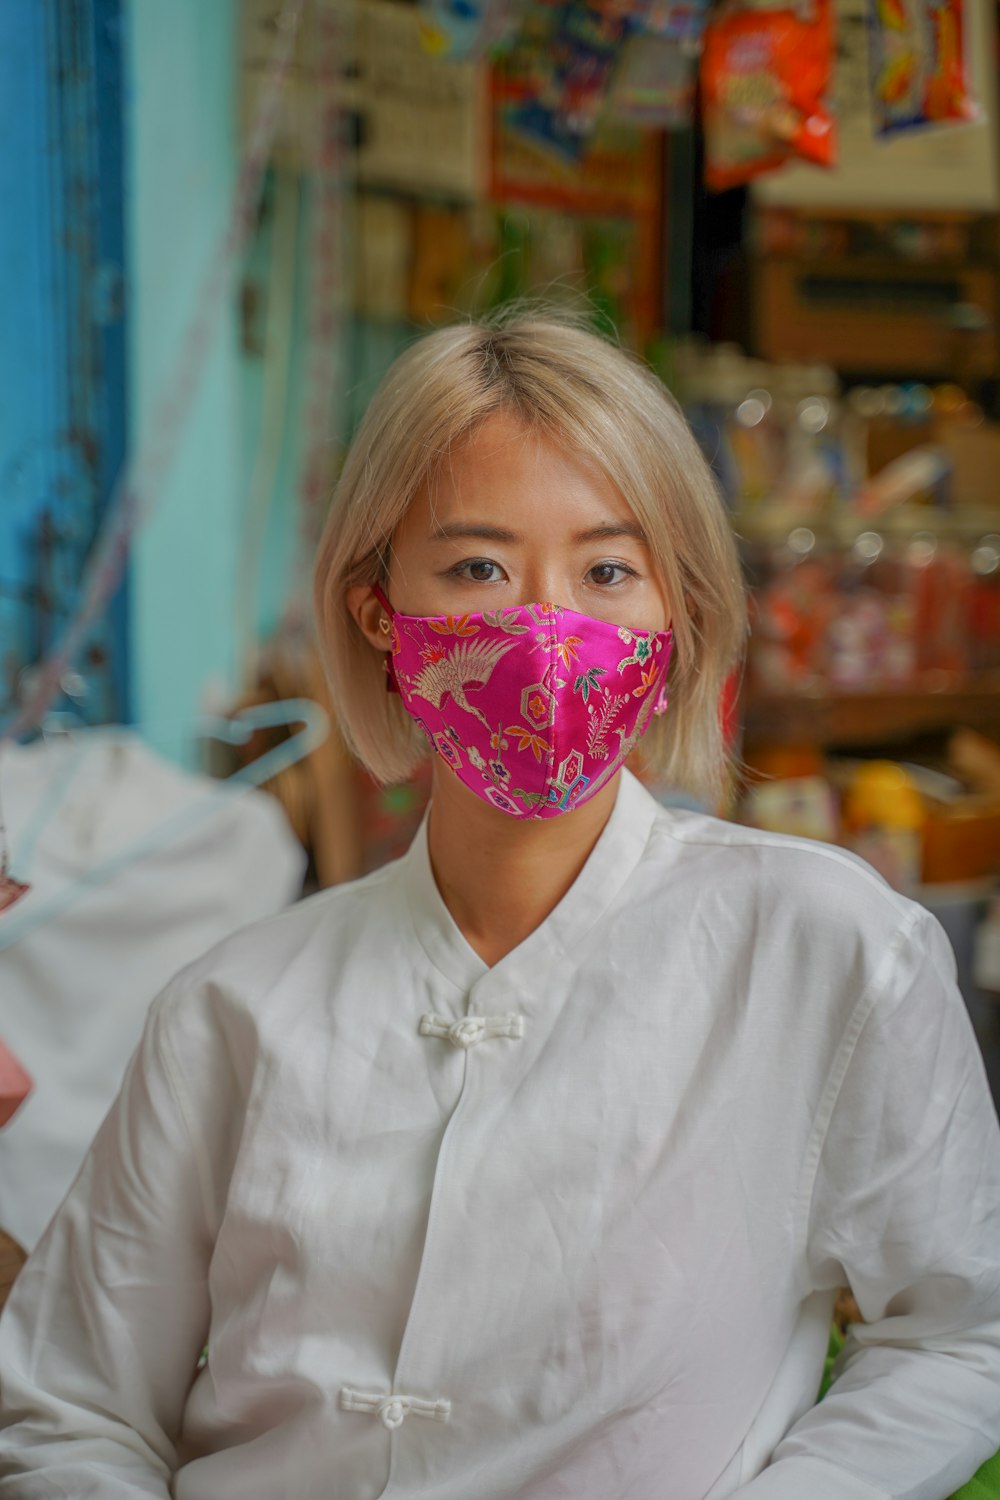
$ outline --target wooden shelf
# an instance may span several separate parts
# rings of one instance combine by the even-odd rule
[[[959,687],[927,687],[906,690],[878,689],[863,693],[767,696],[749,692],[744,699],[743,714],[747,742],[758,744],[860,745],[900,741],[961,726],[988,731],[1000,729],[1000,671],[985,673]]]

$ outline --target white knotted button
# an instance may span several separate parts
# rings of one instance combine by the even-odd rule
[[[343,1410],[361,1412],[377,1415],[387,1429],[391,1431],[400,1427],[408,1414],[434,1420],[445,1422],[449,1420],[451,1411],[451,1401],[442,1398],[432,1401],[404,1395],[362,1392],[346,1386],[340,1390],[340,1403]]]
[[[453,1022],[448,1029],[448,1038],[455,1046],[468,1048],[485,1038],[486,1030],[484,1019],[480,1017],[469,1017]]]
[[[524,1032],[524,1019],[522,1015],[512,1014],[497,1016],[469,1016],[453,1020],[433,1014],[426,1014],[420,1019],[419,1030],[420,1035],[444,1038],[457,1048],[467,1049],[485,1040],[495,1038],[522,1039]]]
[[[390,1430],[401,1426],[406,1414],[402,1401],[395,1397],[383,1400],[378,1407],[378,1414],[384,1426]]]

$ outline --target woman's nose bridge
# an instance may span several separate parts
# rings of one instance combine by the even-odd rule
[[[546,602],[561,603],[568,586],[565,567],[561,567],[550,561],[535,558],[526,565],[522,581],[525,597],[523,602]]]

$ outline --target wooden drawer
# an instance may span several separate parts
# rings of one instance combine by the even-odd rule
[[[915,266],[884,261],[830,260],[819,262],[779,259],[757,262],[754,269],[754,316],[757,353],[772,361],[826,362],[841,370],[898,377],[950,375],[960,379],[991,374],[997,369],[998,278],[992,268],[954,265]],[[954,310],[960,303],[980,308],[989,325],[980,332],[959,332],[954,325]]]

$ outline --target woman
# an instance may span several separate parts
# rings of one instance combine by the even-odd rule
[[[944,938],[931,918],[841,851],[661,809],[621,765],[643,730],[646,753],[678,784],[705,794],[724,770],[716,704],[745,629],[737,559],[710,477],[681,418],[652,377],[625,355],[572,326],[527,318],[438,331],[412,347],[387,374],[348,455],[316,566],[321,636],[346,733],[376,776],[404,776],[429,741],[435,753],[431,813],[403,861],[248,929],[181,974],[155,1005],[138,1055],[81,1177],[19,1281],[0,1339],[8,1427],[0,1460],[3,1500],[169,1495],[188,1500],[401,1496],[441,1500],[885,1500],[944,1500],[1000,1443],[1000,1162],[996,1122]],[[835,1288],[849,1282],[862,1312],[831,1394],[815,1407]]]

